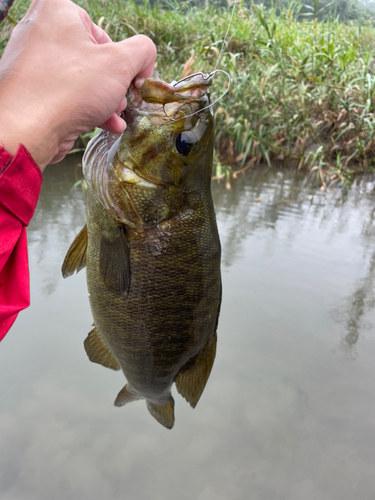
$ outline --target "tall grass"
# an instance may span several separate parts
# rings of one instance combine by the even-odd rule
[[[356,172],[375,168],[375,60],[372,56],[375,48],[375,39],[371,20],[360,25],[340,23],[335,17],[322,22],[317,21],[318,4],[317,0],[309,18],[297,22],[300,4],[293,2],[276,15],[276,9],[265,9],[258,5],[248,8],[240,3],[237,8],[219,65],[231,75],[229,94],[215,106],[216,124],[216,146],[220,162],[241,170],[260,161],[290,163],[300,169],[307,169],[317,174],[323,184],[339,180],[348,180]],[[189,67],[185,67],[185,71],[210,71],[215,67],[223,36],[227,28],[231,10],[211,8],[199,9],[177,1],[167,9],[144,2],[116,0],[80,0],[76,2],[88,10],[90,16],[116,41],[140,32],[152,37],[158,49],[157,68],[165,80],[179,79],[186,62],[190,59]],[[17,20],[28,2],[16,1],[11,15]],[[227,81],[218,77],[214,84],[214,91],[218,95],[224,91]],[[6,25],[2,34],[6,39]]]

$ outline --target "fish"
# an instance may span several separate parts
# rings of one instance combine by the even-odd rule
[[[171,429],[174,424],[174,399],[171,393],[173,384],[193,409],[197,404],[207,383],[216,355],[217,331],[222,292],[220,265],[221,249],[211,191],[211,179],[214,139],[214,121],[209,92],[213,77],[201,73],[170,84],[163,81],[155,70],[151,78],[132,82],[127,95],[127,106],[123,116],[127,124],[126,130],[120,135],[102,131],[89,142],[83,158],[83,172],[87,185],[87,222],[69,248],[62,267],[64,279],[86,267],[87,285],[94,326],[83,343],[89,359],[113,370],[122,370],[127,382],[116,398],[115,405],[121,406],[143,398],[151,415],[166,428]]]

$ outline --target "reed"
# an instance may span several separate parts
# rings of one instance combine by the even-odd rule
[[[238,5],[218,67],[228,72],[231,77],[230,91],[215,107],[217,164],[222,170],[219,175],[229,171],[222,165],[231,165],[234,169],[243,170],[258,162],[289,164],[316,174],[324,185],[340,180],[348,183],[356,172],[371,171],[375,166],[375,62],[373,58],[375,43],[372,20],[343,24],[336,17],[320,22],[314,12],[300,21],[300,4],[293,2],[289,6],[276,10],[259,6],[246,7],[242,2]],[[153,39],[158,49],[157,67],[165,80],[177,80],[183,72],[210,71],[214,69],[231,13],[231,9],[215,8],[206,1],[206,8],[197,8],[186,2],[171,2],[168,8],[145,2],[114,0],[81,0],[76,2],[83,6],[94,20],[116,41],[137,33],[144,33]],[[214,83],[214,94],[219,95],[226,89],[227,81],[219,76]],[[11,14],[17,20],[28,2],[16,2]],[[6,25],[1,36],[6,40]]]

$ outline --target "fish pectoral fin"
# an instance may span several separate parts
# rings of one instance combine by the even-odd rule
[[[165,427],[169,429],[173,428],[174,422],[174,400],[171,395],[167,404],[161,405],[156,404],[149,401],[146,402],[148,410],[153,417],[161,424]]]
[[[115,401],[115,406],[120,407],[133,401],[139,400],[140,398],[134,395],[130,392],[130,389],[128,384],[126,384],[122,390],[119,393]]]
[[[194,408],[196,406],[203,392],[210,374],[215,359],[216,351],[217,337],[216,334],[209,339],[204,349],[195,357],[184,365],[177,374],[175,378],[176,387],[178,391],[189,403]]]
[[[121,296],[126,297],[130,288],[130,264],[129,249],[125,232],[126,230],[124,226],[116,227],[108,229],[102,231],[100,243],[100,258],[99,263],[101,275],[104,282],[108,289]]]
[[[87,354],[90,360],[95,363],[101,364],[102,366],[110,368],[117,371],[120,370],[120,366],[103,339],[95,326],[89,333],[87,337],[84,342],[84,346]]]
[[[76,272],[78,273],[81,270],[86,266],[86,254],[88,239],[87,226],[85,225],[75,238],[72,243],[65,257],[62,267],[62,272],[63,278],[67,278]]]

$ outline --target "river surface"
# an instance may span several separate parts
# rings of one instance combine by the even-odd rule
[[[85,220],[84,194],[80,186],[71,189],[81,174],[76,158],[47,169],[39,203],[28,232],[30,256],[32,306],[22,313],[0,347],[0,500],[243,500],[375,500],[375,177],[359,178],[346,195],[338,188],[323,192],[306,177],[293,171],[264,169],[246,173],[227,190],[223,182],[212,184],[222,245],[223,300],[218,332],[218,350],[213,371],[198,406],[193,410],[174,389],[176,426],[169,432],[151,417],[143,400],[119,409],[112,403],[125,382],[122,372],[115,372],[89,362],[82,344],[92,325],[84,271],[64,281],[59,270],[66,251]]]

